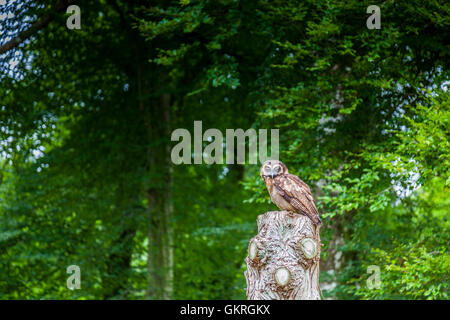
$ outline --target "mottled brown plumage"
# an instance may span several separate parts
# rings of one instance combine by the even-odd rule
[[[299,178],[296,176],[288,173],[287,167],[280,160],[266,160],[260,170],[260,174],[264,181],[274,204],[282,210],[286,210],[303,214],[309,217],[315,225],[320,225],[321,221],[310,190],[309,186]]]

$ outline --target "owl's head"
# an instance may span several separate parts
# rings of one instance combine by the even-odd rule
[[[268,160],[263,163],[263,164],[260,170],[260,175],[263,179],[268,178],[273,178],[279,175],[287,174],[288,170],[285,164],[278,160]]]

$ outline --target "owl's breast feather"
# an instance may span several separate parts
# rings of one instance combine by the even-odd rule
[[[269,192],[270,195],[272,193],[273,185],[273,180],[269,178],[265,178],[267,179],[264,179],[265,184]]]
[[[266,178],[265,183],[272,201],[278,208],[282,210],[286,210],[295,211],[295,207],[294,209],[283,197],[277,190],[274,186],[274,179]]]

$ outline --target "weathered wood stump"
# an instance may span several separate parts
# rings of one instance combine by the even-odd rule
[[[320,249],[321,245],[319,231],[309,218],[303,215],[286,211],[270,211],[258,217],[258,234],[250,240],[248,251],[248,257],[246,258],[247,268],[245,275],[247,282],[247,299],[252,300],[320,300],[319,271]]]

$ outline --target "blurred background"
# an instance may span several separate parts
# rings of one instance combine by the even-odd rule
[[[128,1],[119,0],[71,1],[0,0],[0,299],[245,299],[245,260],[249,239],[257,233],[256,216],[275,209],[259,176],[259,164],[174,165],[171,160],[171,133],[178,128],[186,128],[193,134],[194,120],[202,120],[203,129],[280,129],[280,158],[291,171],[310,185],[323,221],[320,286],[326,299],[449,299],[450,131],[449,65],[450,7],[449,1],[362,1],[358,0],[302,1],[236,1],[232,0]],[[80,266],[81,289],[69,290],[66,284],[70,264]],[[380,7],[381,29],[369,29],[367,7],[374,4]],[[368,286],[369,265],[379,269],[380,285]],[[81,15],[79,28],[67,28],[77,24],[72,12],[66,12],[69,5],[77,5]]]

